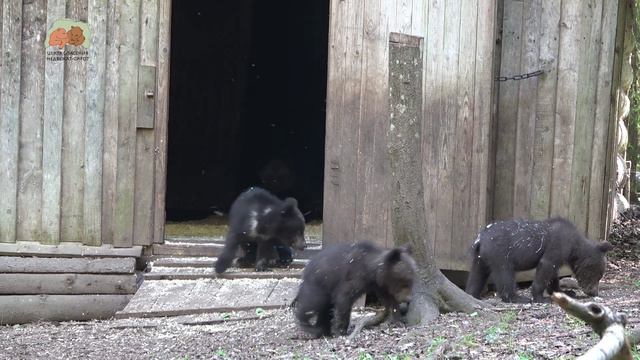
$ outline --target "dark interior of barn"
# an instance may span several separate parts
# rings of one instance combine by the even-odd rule
[[[296,0],[270,1],[253,0],[183,1],[174,0],[172,5],[168,164],[166,202],[167,220],[183,220],[203,218],[212,214],[226,213],[235,197],[249,186],[260,186],[268,189],[280,197],[295,196],[307,220],[321,220],[322,213],[329,0],[304,1]]]

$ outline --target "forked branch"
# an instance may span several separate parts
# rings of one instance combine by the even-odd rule
[[[581,303],[562,293],[553,293],[552,300],[566,312],[582,320],[589,325],[602,338],[597,344],[583,355],[576,359],[581,360],[633,360],[628,339],[625,338],[624,328],[626,324],[626,314],[615,312],[605,306],[591,302],[585,303]]]

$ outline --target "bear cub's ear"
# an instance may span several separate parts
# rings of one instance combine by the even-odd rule
[[[605,253],[612,250],[613,249],[613,245],[610,243],[606,241],[598,243],[597,247],[601,252]]]
[[[298,204],[297,200],[295,198],[289,197],[284,200],[283,208],[282,206],[281,214],[285,214],[290,213],[295,209],[297,208]]]
[[[403,248],[394,248],[390,250],[386,253],[385,260],[385,264],[390,265],[392,265],[400,261],[402,257],[402,253],[407,251]]]

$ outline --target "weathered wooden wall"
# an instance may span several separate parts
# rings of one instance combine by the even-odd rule
[[[507,76],[527,73],[540,69],[546,72],[539,77],[518,81],[499,82],[495,167],[494,219],[515,217],[540,218],[558,215],[568,217],[593,238],[604,238],[610,174],[605,164],[610,158],[610,135],[615,131],[610,115],[614,52],[619,1],[596,0],[574,1],[554,1],[538,0],[524,1],[504,0],[503,29],[500,75]]]
[[[117,247],[150,244],[161,235],[164,224],[164,176],[157,178],[155,174],[164,172],[165,160],[170,2],[157,0],[36,0],[32,1],[2,0],[0,4],[2,62],[0,69],[0,165],[0,242],[37,241],[42,243],[79,242],[89,245],[112,244]],[[63,18],[87,22],[91,31],[87,61],[49,61],[45,54],[53,47],[45,47],[46,34],[55,21]],[[67,44],[66,50],[80,50]]]
[[[331,2],[327,104],[327,127],[325,169],[325,202],[323,235],[325,243],[348,242],[359,239],[371,239],[386,246],[392,245],[389,210],[390,198],[389,168],[387,155],[388,107],[388,40],[390,31],[418,36],[425,38],[423,164],[427,220],[431,241],[440,266],[451,269],[466,268],[466,248],[486,219],[489,158],[489,133],[491,117],[492,63],[496,4],[491,2],[415,0],[337,1]]]

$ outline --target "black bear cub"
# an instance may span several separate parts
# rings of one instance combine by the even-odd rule
[[[489,225],[481,231],[472,246],[472,263],[465,291],[478,299],[490,275],[497,292],[504,302],[531,302],[528,298],[517,295],[517,287],[515,279],[515,272],[536,268],[535,275],[531,290],[534,302],[544,302],[549,301],[542,296],[545,289],[550,294],[559,290],[558,271],[565,264],[569,265],[583,291],[590,296],[598,296],[598,281],[602,278],[605,268],[605,253],[613,248],[609,242],[598,242],[587,239],[570,221],[562,218],[553,218],[542,221],[524,220],[512,220],[500,221]]]
[[[238,247],[243,246],[245,250],[255,244],[256,250],[255,267],[257,271],[267,271],[269,263],[279,255],[275,252],[280,246],[292,247],[299,250],[304,249],[305,245],[304,233],[305,223],[304,218],[297,205],[297,201],[293,198],[288,198],[281,200],[264,189],[253,187],[238,196],[232,205],[229,214],[229,229],[226,236],[224,248],[215,265],[215,272],[222,273],[229,267],[234,260]]]
[[[377,297],[384,305],[387,311],[397,311],[402,315],[406,314],[411,298],[415,272],[415,264],[406,248],[397,248],[385,250],[370,242],[360,242],[352,245],[346,244],[334,245],[324,249],[313,257],[304,269],[302,281],[295,302],[295,310],[299,325],[303,330],[315,337],[326,335],[346,335],[349,324],[352,306],[359,297],[366,293],[375,293]]]

